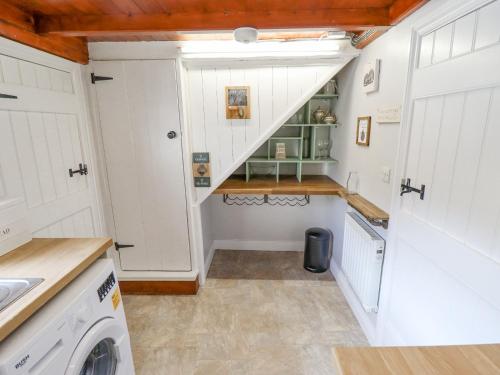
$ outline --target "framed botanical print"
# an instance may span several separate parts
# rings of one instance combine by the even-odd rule
[[[226,92],[226,119],[250,119],[250,86],[228,86],[225,88]]]
[[[365,117],[358,117],[357,122],[356,140],[356,144],[363,146],[369,146],[370,142],[371,123],[371,119],[370,115]]]

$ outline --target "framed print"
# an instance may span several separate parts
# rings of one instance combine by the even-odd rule
[[[369,93],[373,92],[378,91],[379,83],[379,73],[380,59],[375,59],[365,64],[363,74],[363,90],[365,93]]]
[[[226,94],[226,119],[250,119],[250,86],[228,86],[225,88]]]
[[[369,116],[365,117],[358,117],[357,122],[356,140],[356,144],[363,146],[369,146],[370,141],[371,123],[371,118],[372,117]]]

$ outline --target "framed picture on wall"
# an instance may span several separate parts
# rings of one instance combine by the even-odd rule
[[[250,119],[250,86],[228,86],[225,88],[226,92],[226,119]]]
[[[357,144],[363,146],[369,146],[370,142],[371,124],[371,119],[370,115],[365,117],[358,117],[357,120],[356,143]]]
[[[365,93],[369,93],[373,92],[378,91],[379,83],[379,75],[380,59],[375,59],[365,64],[363,72],[363,90]]]

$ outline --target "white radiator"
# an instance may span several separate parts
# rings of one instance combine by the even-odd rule
[[[379,235],[354,212],[347,212],[345,216],[345,226],[343,244],[342,262],[341,267],[348,281],[361,303],[364,309],[368,312],[377,312],[380,288],[381,276],[385,245],[384,239]]]

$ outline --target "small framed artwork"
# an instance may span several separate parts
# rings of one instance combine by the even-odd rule
[[[358,117],[357,122],[356,140],[356,144],[363,146],[369,146],[370,142],[371,122],[371,118],[372,117],[369,116],[365,117]]]
[[[228,86],[225,88],[226,94],[226,119],[250,119],[250,86]]]
[[[378,91],[379,83],[379,75],[380,59],[375,59],[365,64],[363,74],[363,90],[365,93],[369,93],[373,92]]]

